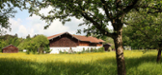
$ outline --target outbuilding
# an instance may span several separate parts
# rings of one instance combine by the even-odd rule
[[[111,45],[107,43],[108,44],[104,44],[103,46],[105,49],[105,51],[109,51],[108,50]]]
[[[18,53],[19,49],[18,51],[18,48],[12,45],[9,45],[3,48],[2,49],[2,53]]]

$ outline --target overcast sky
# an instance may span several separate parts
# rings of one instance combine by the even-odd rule
[[[9,21],[11,24],[11,26],[9,26],[13,29],[11,31],[7,31],[7,34],[15,35],[17,32],[19,38],[20,37],[25,38],[29,33],[32,38],[35,34],[42,34],[46,36],[49,36],[64,32],[68,32],[72,34],[76,34],[77,30],[78,29],[82,29],[87,26],[83,26],[79,27],[77,26],[84,21],[80,20],[79,20],[75,18],[71,18],[73,19],[69,22],[65,23],[65,25],[61,25],[63,24],[58,20],[53,21],[53,22],[49,28],[48,29],[44,29],[44,26],[47,24],[42,20],[40,20],[40,17],[35,15],[34,15],[31,17],[29,17],[29,14],[27,10],[20,11],[19,9],[14,9],[17,10],[17,13],[16,13],[14,18],[10,18]],[[48,12],[51,8],[50,6],[49,8],[41,10],[41,13],[47,14],[47,10]],[[83,34],[79,34],[81,35],[85,35],[85,33],[81,33]],[[110,27],[111,29],[113,28],[111,27]]]

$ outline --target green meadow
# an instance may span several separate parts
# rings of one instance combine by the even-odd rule
[[[117,75],[117,68],[115,56],[115,52],[111,51],[113,52],[92,53],[74,54],[34,54],[36,55],[31,54],[27,55],[26,53],[0,53],[0,75]],[[127,75],[162,75],[162,64],[160,63],[156,63],[157,50],[143,51],[133,50],[135,51],[126,51],[124,52],[126,64]],[[160,61],[161,63],[162,61],[162,60]]]

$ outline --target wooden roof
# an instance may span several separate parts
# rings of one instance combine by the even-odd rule
[[[6,48],[10,46],[12,46],[16,48],[18,48],[11,44],[3,48],[2,49]]]
[[[72,35],[67,32],[63,32],[65,33],[62,33],[54,35],[47,37],[49,41],[50,40],[53,39],[64,34],[68,34],[77,39],[81,41],[84,41],[94,43],[105,42],[101,39],[98,39],[94,37],[89,36],[89,37],[78,35]]]

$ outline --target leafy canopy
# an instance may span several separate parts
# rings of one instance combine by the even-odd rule
[[[123,40],[124,44],[128,44],[135,47],[136,46],[138,46],[142,48],[142,47],[145,48],[157,48],[158,46],[158,44],[162,43],[162,32],[161,34],[162,28],[162,18],[161,20],[162,15],[161,13],[153,14],[147,14],[146,11],[142,10],[138,11],[140,12],[134,12],[130,13],[131,17],[131,19],[127,20],[127,22],[128,26],[124,28],[123,33]]]
[[[10,29],[9,17],[10,18],[14,17],[14,14],[17,12],[13,9],[15,8],[18,8],[22,10],[23,9],[26,7],[26,3],[24,2],[27,0],[1,0],[0,3],[0,33],[5,31],[3,30],[6,29]]]
[[[51,23],[56,19],[59,19],[63,24],[66,22],[70,21],[70,17],[74,17],[78,19],[83,19],[84,22],[79,25],[79,26],[83,25],[87,25],[89,27],[86,29],[84,29],[84,32],[87,32],[87,34],[91,34],[92,33],[96,34],[100,36],[105,35],[112,37],[114,35],[111,33],[115,33],[114,34],[118,32],[117,30],[123,26],[125,20],[126,20],[129,18],[125,15],[128,13],[132,10],[136,10],[137,11],[142,8],[142,9],[146,9],[146,7],[149,11],[150,12],[161,12],[162,10],[159,6],[160,6],[162,2],[158,0],[157,1],[151,0],[41,0],[43,1],[35,0],[29,0],[29,2],[31,5],[29,8],[31,14],[36,14],[40,16],[44,21],[45,19],[48,25],[44,27],[47,28],[48,28]],[[49,14],[47,15],[41,14],[39,11],[42,9],[49,7],[49,6],[53,8],[48,12]],[[109,25],[108,22],[111,22],[112,25],[115,31],[111,32],[110,31],[107,27]],[[121,25],[116,25],[119,24]],[[161,9],[158,9],[159,8]],[[153,10],[155,11],[152,11]],[[80,33],[80,30],[79,31]]]
[[[42,47],[46,48],[49,44],[49,41],[46,36],[42,35],[37,35],[36,37],[32,38],[27,38],[23,43],[22,42],[20,46],[24,49],[27,49],[29,52],[32,51],[35,53],[38,49]],[[49,50],[49,49],[48,48],[48,50]]]

